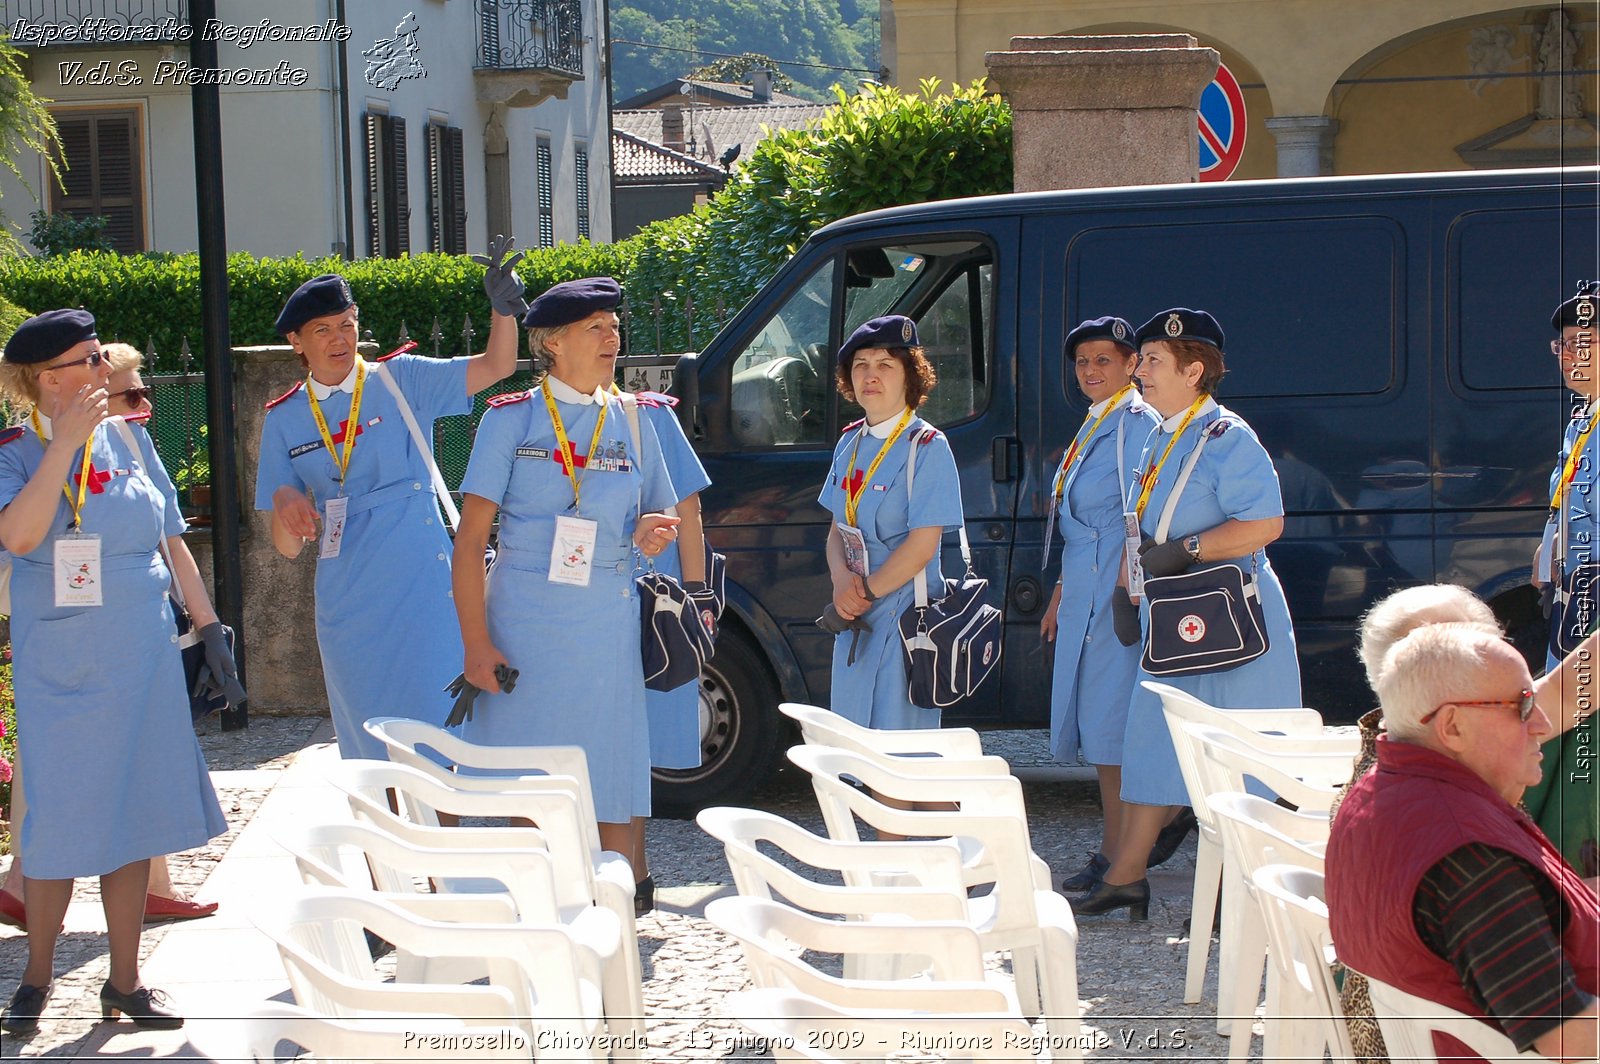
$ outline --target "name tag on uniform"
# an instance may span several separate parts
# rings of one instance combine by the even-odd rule
[[[526,446],[524,447],[518,447],[515,452],[515,458],[528,458],[540,460],[548,460],[551,456],[551,451],[546,448]]]
[[[594,521],[577,517],[557,516],[549,568],[549,582],[586,587],[590,582],[592,566],[597,540],[598,524]]]
[[[867,548],[863,533],[857,528],[843,522],[838,522],[836,526],[839,532],[843,547],[845,564],[850,572],[865,579],[869,574],[869,564]]]
[[[319,552],[319,559],[337,558],[340,554],[347,516],[349,498],[344,496],[326,499],[323,528]]]
[[[1125,553],[1128,572],[1128,581],[1127,588],[1129,597],[1135,601],[1142,597],[1144,577],[1139,551],[1142,540],[1138,515],[1133,512],[1124,512],[1123,517],[1125,540]]]
[[[96,535],[69,534],[57,538],[54,543],[54,561],[55,607],[99,606],[103,604],[102,589],[101,546],[100,537]]]

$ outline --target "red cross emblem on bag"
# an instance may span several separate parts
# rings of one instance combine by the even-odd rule
[[[1205,636],[1206,626],[1203,620],[1197,615],[1191,614],[1185,616],[1179,621],[1178,628],[1179,638],[1188,643],[1194,643],[1200,641]]]

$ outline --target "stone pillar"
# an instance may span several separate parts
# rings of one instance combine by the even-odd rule
[[[490,117],[484,132],[485,199],[485,246],[499,234],[511,233],[513,229],[512,212],[512,190],[509,157],[509,144],[504,122],[506,109],[505,104],[491,104]]]
[[[1201,93],[1214,77],[1221,58],[1214,49],[1199,47],[1194,37],[1184,34],[1112,36],[1013,37],[1011,51],[986,53],[990,84],[1008,99],[1014,114],[1014,170],[1016,191],[1197,181],[1198,169],[1197,112]]]
[[[270,513],[253,509],[265,403],[282,394],[306,373],[289,346],[237,347],[233,352],[241,494],[246,512],[242,526],[242,576],[247,647],[250,711],[271,714],[312,713],[326,715],[328,708],[315,631],[314,583],[317,551],[313,543],[293,562],[281,556],[272,544]],[[381,645],[381,633],[374,633],[375,646]]]
[[[1277,142],[1278,177],[1283,178],[1326,176],[1332,174],[1333,143],[1339,127],[1338,120],[1323,115],[1273,117],[1265,120],[1266,127]]]

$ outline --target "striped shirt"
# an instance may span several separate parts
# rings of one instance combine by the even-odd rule
[[[1472,843],[1452,851],[1426,872],[1419,884],[1413,904],[1414,925],[1425,946],[1453,965],[1467,992],[1485,1016],[1492,1017],[1520,1051],[1530,1050],[1535,1040],[1585,1008],[1593,999],[1579,987],[1559,941],[1570,914],[1555,885],[1528,862],[1487,844]]]

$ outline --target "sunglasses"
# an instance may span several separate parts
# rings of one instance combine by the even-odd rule
[[[1519,721],[1524,723],[1528,721],[1536,704],[1534,692],[1524,688],[1517,699],[1507,700],[1467,701],[1455,701],[1443,703],[1422,718],[1418,723],[1426,724],[1444,708],[1449,705],[1466,706],[1517,706]]]
[[[151,397],[153,393],[153,388],[149,386],[139,386],[125,389],[111,394],[108,398],[124,397],[130,407],[136,407]]]
[[[1550,349],[1553,355],[1559,356],[1563,354],[1574,355],[1594,349],[1596,345],[1593,339],[1585,335],[1580,335],[1561,339],[1550,340]]]
[[[56,370],[85,364],[96,368],[106,361],[106,357],[101,351],[97,350],[82,359],[46,366],[45,369]]]

